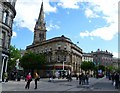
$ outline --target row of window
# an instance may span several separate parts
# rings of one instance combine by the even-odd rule
[[[87,57],[83,57],[83,60],[93,61],[93,58]]]
[[[67,60],[67,56],[62,56],[58,55],[57,58],[58,63],[59,62],[63,61],[66,62]],[[47,58],[48,62],[51,62],[52,60],[52,56],[48,56]]]
[[[50,47],[49,49],[47,48],[46,48],[43,50],[42,48],[40,52],[44,53],[45,52],[54,50]],[[57,47],[58,50],[62,49],[60,48],[62,47]],[[66,50],[66,47],[64,47],[64,50]],[[38,51],[38,50],[37,49],[37,51]]]
[[[57,59],[59,63],[59,60],[60,62],[62,58],[62,61],[66,61],[67,56],[66,58],[66,56],[62,56],[62,57],[58,55]]]

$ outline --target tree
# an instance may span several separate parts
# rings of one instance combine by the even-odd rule
[[[99,65],[98,67],[98,71],[99,70],[105,71],[105,66],[101,65]]]
[[[81,69],[85,71],[85,72],[90,70],[94,70],[95,66],[93,62],[91,62],[87,61],[89,62],[85,61],[83,63],[82,61],[81,68]]]
[[[112,66],[107,66],[106,69],[106,71],[110,71],[110,72],[116,69]]]
[[[22,67],[26,70],[30,70],[41,69],[44,67],[46,60],[46,58],[44,54],[37,54],[32,52],[29,52],[25,53],[25,55],[20,59],[20,63],[21,67]]]
[[[16,64],[16,60],[21,58],[20,50],[19,50],[14,46],[11,45],[9,51],[10,49],[10,54],[8,62],[8,72],[10,72],[14,69]]]

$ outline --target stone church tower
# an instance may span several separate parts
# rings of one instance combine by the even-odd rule
[[[44,15],[43,6],[43,2],[42,2],[40,11],[39,16],[34,29],[34,39],[33,44],[39,43],[46,40],[46,30],[47,32],[44,20]]]

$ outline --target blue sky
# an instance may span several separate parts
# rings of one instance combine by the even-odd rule
[[[44,4],[45,18],[47,30],[47,39],[53,38],[56,37],[63,35],[69,38],[76,44],[81,48],[83,49],[83,52],[87,52],[96,51],[99,47],[99,49],[104,51],[107,50],[113,53],[116,58],[118,54],[118,1],[120,0],[43,0]],[[33,1],[27,0],[17,0],[16,6],[16,10],[17,14],[14,20],[13,30],[13,34],[11,42],[11,44],[16,46],[17,48],[22,49],[26,49],[26,46],[31,45],[33,41],[34,29],[35,23],[38,17],[42,0],[31,0]]]

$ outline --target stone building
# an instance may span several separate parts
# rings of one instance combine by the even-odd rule
[[[91,52],[91,53],[93,56],[93,62],[97,65],[111,66],[113,62],[112,59],[113,61],[113,54],[109,52],[106,50],[107,51],[103,51],[99,49],[95,52]]]
[[[0,81],[2,81],[4,72],[8,71],[7,70],[7,64],[9,56],[9,49],[12,33],[12,29],[13,19],[15,18],[16,14],[15,6],[16,0],[0,0],[0,51],[2,55],[0,57],[1,58],[0,65]]]
[[[59,71],[64,71],[62,70],[66,71],[71,70],[71,73],[74,74],[79,72],[80,70],[80,65],[82,61],[82,49],[80,48],[75,44],[68,38],[63,35],[60,37],[55,37],[51,39],[47,40],[46,39],[46,27],[44,19],[43,2],[42,2],[40,11],[39,16],[34,29],[34,39],[32,45],[27,46],[26,50],[27,50],[38,53],[43,53],[45,54],[47,58],[47,62],[49,63],[48,67],[45,72],[46,72],[46,74],[50,72]]]
[[[113,58],[113,67],[116,69],[120,68],[119,67],[119,62],[118,64],[119,60],[118,58]]]
[[[85,61],[89,62],[87,61],[92,62],[93,62],[93,55],[90,53],[83,53],[82,58],[83,63]]]

